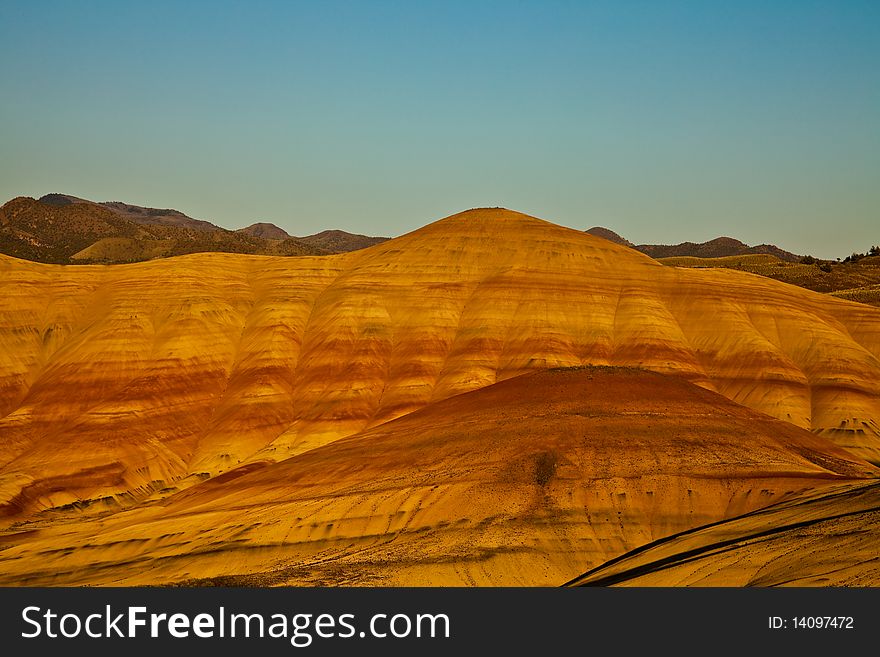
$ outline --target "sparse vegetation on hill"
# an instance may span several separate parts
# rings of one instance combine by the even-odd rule
[[[631,247],[656,259],[679,257],[710,258],[720,258],[734,256],[757,255],[770,255],[787,262],[799,262],[799,256],[771,244],[763,244],[751,246],[731,237],[719,237],[709,241],[700,243],[686,242],[672,245],[660,244],[642,244],[636,245],[613,231],[603,227],[593,227],[585,232],[613,242]]]
[[[304,243],[331,253],[346,252],[362,249],[388,240],[390,238],[382,237],[374,237],[350,233],[339,230],[327,230],[316,234],[307,236],[299,239]]]
[[[586,231],[589,234],[599,237],[615,243],[635,248],[634,244],[617,233],[607,228],[597,226],[591,228]]]
[[[269,240],[242,233],[217,228],[211,231],[163,224],[136,223],[102,205],[88,202],[46,203],[27,197],[19,197],[0,207],[0,253],[27,260],[54,264],[127,263],[201,252],[218,252],[272,255],[313,255],[327,252],[293,238]]]
[[[240,229],[234,232],[245,234],[264,239],[286,239],[291,237],[285,230],[271,223],[259,222]]]
[[[859,254],[854,260],[851,256],[842,262],[833,262],[806,256],[796,263],[782,261],[770,255],[735,256],[723,258],[664,258],[658,260],[666,265],[683,267],[704,268],[721,267],[754,273],[819,292],[829,293],[840,298],[880,306],[880,254],[880,250],[874,247],[865,254]]]
[[[737,255],[754,255],[765,254],[774,256],[782,261],[795,262],[799,260],[798,256],[773,245],[763,244],[755,246],[750,246],[738,240],[728,237],[721,237],[702,243],[685,242],[677,245],[653,245],[645,244],[634,247],[643,253],[657,259],[671,257],[690,256],[704,258],[710,258],[725,257]]]
[[[318,255],[354,251],[383,242],[389,238],[354,234],[339,230],[328,230],[302,238],[294,237],[272,223],[257,223],[235,231],[227,230],[207,221],[192,218],[176,210],[143,207],[116,201],[99,203],[73,196],[53,193],[39,198],[19,197],[0,207],[0,253],[28,260],[53,264],[127,263],[201,252],[222,252],[261,255]]]
[[[864,253],[853,253],[842,261],[823,260],[810,255],[798,256],[773,245],[760,245],[751,247],[735,239],[723,237],[703,243],[686,242],[676,245],[634,245],[609,229],[594,227],[586,232],[613,242],[629,246],[669,266],[696,268],[726,268],[749,272],[819,292],[828,293],[843,299],[880,306],[880,246],[872,246]]]
[[[156,225],[165,225],[202,231],[224,230],[219,227],[207,221],[192,218],[177,210],[171,209],[151,208],[134,205],[118,201],[112,201],[100,203],[65,194],[52,193],[43,196],[38,200],[43,204],[61,207],[74,204],[87,205],[108,209],[114,213],[137,224]]]
[[[873,245],[866,253],[857,253],[855,252],[845,258],[843,262],[846,263],[852,262],[853,263],[857,262],[865,258],[872,257],[880,256],[880,246]]]

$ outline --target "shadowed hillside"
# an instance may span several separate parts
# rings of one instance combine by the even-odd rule
[[[279,227],[271,223],[260,222],[238,230],[235,232],[243,233],[255,237],[266,239],[278,239],[283,240],[291,237],[288,233]]]
[[[676,535],[644,546],[572,580],[569,585],[578,586],[877,586],[880,573],[880,484],[873,482],[824,487],[805,492],[767,508]]]
[[[125,219],[141,225],[163,225],[202,231],[224,230],[209,222],[192,218],[177,210],[169,209],[149,208],[116,201],[98,203],[69,195],[52,193],[43,196],[38,200],[43,204],[61,207],[73,204],[84,204],[107,209]]]
[[[593,227],[585,232],[615,243],[631,247],[656,259],[671,258],[725,258],[734,256],[769,255],[785,262],[798,262],[801,257],[773,245],[763,244],[755,246],[750,246],[736,239],[728,237],[719,237],[703,243],[685,242],[673,245],[653,244],[642,244],[636,245],[610,229],[602,227]]]
[[[617,233],[607,228],[597,226],[589,229],[585,232],[592,235],[605,239],[614,243],[635,248],[634,244]]]
[[[685,242],[677,245],[637,245],[636,249],[656,259],[675,257],[718,258],[723,257],[764,254],[773,256],[784,262],[797,262],[801,257],[773,245],[763,244],[755,246],[750,246],[738,240],[728,237],[721,237],[702,243]]]
[[[183,220],[180,225],[169,222],[133,221],[130,212],[122,212],[90,202],[46,203],[21,196],[0,207],[0,253],[37,262],[65,264],[84,263],[127,263],[201,252],[215,252],[282,255],[296,255],[325,253],[293,238],[279,240],[267,240],[244,233],[204,227],[192,228]]]
[[[333,253],[346,252],[363,249],[386,241],[390,238],[382,237],[373,237],[345,232],[340,230],[327,230],[316,234],[300,238],[304,243],[327,252]]]

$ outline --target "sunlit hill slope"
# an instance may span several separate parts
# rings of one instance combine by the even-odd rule
[[[555,585],[654,540],[759,509],[811,491],[876,481],[877,471],[818,435],[753,411],[677,377],[635,369],[590,367],[534,372],[440,401],[390,422],[276,463],[253,462],[165,499],[104,517],[44,518],[21,527],[0,550],[0,584],[58,585],[216,584],[237,585]]]
[[[52,507],[92,504],[93,509],[117,508],[152,495],[164,495],[248,462],[280,461],[423,408],[429,404],[534,370],[587,364],[636,366],[682,378],[752,409],[820,434],[857,456],[880,463],[880,311],[741,272],[668,268],[626,247],[505,209],[482,209],[461,213],[362,251],[331,256],[287,258],[208,253],[128,265],[66,267],[0,258],[0,508],[11,522]]]

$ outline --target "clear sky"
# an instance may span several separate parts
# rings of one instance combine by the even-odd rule
[[[506,206],[579,229],[602,224],[637,242],[699,241],[726,234],[751,243],[772,242],[794,251],[835,258],[880,242],[880,1],[521,2],[253,2],[59,2],[0,0],[0,200],[56,192],[175,209],[232,228],[269,220],[300,236],[331,226],[368,234],[396,235],[470,206]]]

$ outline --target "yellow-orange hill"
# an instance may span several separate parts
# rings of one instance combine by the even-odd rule
[[[207,254],[118,266],[51,266],[0,257],[0,510],[14,519],[48,508],[98,498],[111,507],[175,489],[250,461],[283,460],[436,402],[535,369],[586,364],[639,366],[685,378],[744,405],[821,434],[866,460],[880,461],[880,311],[744,273],[670,268],[608,241],[504,209],[482,209],[454,215],[409,234],[362,251],[334,256],[289,258]]]
[[[680,533],[638,548],[572,580],[571,586],[689,586],[877,586],[880,581],[880,485],[875,481],[824,487],[792,496],[786,500],[738,517]]]
[[[276,463],[250,463],[159,501],[145,502],[129,510],[98,516],[41,517],[4,536],[0,554],[0,585],[159,585],[163,584],[292,585],[560,585],[585,571],[652,541],[816,491],[876,483],[877,470],[810,432],[750,410],[680,378],[628,368],[577,368],[530,373],[441,401],[390,422]]]

